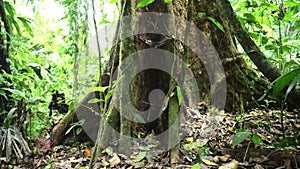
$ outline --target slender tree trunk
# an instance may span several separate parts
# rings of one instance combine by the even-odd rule
[[[7,59],[9,58],[9,54],[10,38],[10,28],[5,11],[4,4],[3,0],[0,0],[0,11],[1,19],[0,34],[1,32],[0,41],[0,72],[1,74],[3,70],[4,71],[7,73],[10,73],[10,65]]]
[[[10,66],[10,64],[8,60],[9,58],[10,37],[10,28],[5,11],[4,4],[3,0],[0,0],[0,13],[1,17],[0,26],[0,74],[3,74],[3,71],[9,74],[11,73]],[[0,95],[0,112],[10,111],[9,110],[9,94],[10,93],[6,92],[6,99],[4,96]],[[0,126],[4,119],[4,115],[6,114],[2,114],[0,117]],[[2,87],[6,87],[8,86],[3,86],[3,84],[0,84],[0,88]]]

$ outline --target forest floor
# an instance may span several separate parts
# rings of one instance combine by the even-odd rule
[[[216,130],[211,131],[209,136],[203,138],[203,125],[206,121],[207,116],[203,115],[191,122],[185,124],[184,128],[190,130],[184,130],[185,137],[179,146],[177,159],[172,161],[176,162],[170,165],[170,153],[166,152],[152,157],[148,151],[156,145],[139,145],[135,154],[130,157],[120,154],[114,153],[112,148],[110,147],[103,151],[99,159],[95,164],[95,168],[151,168],[202,169],[235,169],[239,168],[268,169],[282,169],[280,168],[291,169],[300,168],[300,122],[299,113],[293,112],[284,112],[282,117],[284,124],[281,123],[281,112],[272,110],[256,110],[238,115],[232,115],[226,114],[222,115],[222,119]],[[14,168],[52,168],[71,169],[75,168],[80,169],[87,168],[90,160],[93,148],[93,143],[77,143],[70,146],[62,145],[52,148],[51,152],[44,153],[37,150],[35,154],[22,162],[11,162],[16,165],[2,165],[1,168],[12,168],[11,166],[15,166]],[[238,145],[233,147],[233,143]]]

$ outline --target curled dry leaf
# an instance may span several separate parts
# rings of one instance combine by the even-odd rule
[[[216,156],[213,158],[214,162],[218,162],[216,163],[221,162],[228,162],[228,161],[230,157],[230,155],[225,155],[223,156]]]
[[[119,164],[121,161],[120,159],[116,153],[114,153],[113,157],[109,160],[110,166],[113,167]]]
[[[231,162],[224,164],[217,169],[238,169],[239,162],[235,160],[232,160]]]
[[[203,159],[201,159],[203,163],[207,164],[205,165],[213,166],[217,166],[217,164],[209,160]]]

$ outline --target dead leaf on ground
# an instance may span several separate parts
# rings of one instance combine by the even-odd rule
[[[110,166],[113,167],[119,164],[120,164],[121,160],[120,159],[116,153],[114,153],[113,157],[109,160]]]
[[[223,165],[218,168],[220,169],[237,169],[239,164],[239,162],[235,160],[232,160],[231,162],[224,164]]]

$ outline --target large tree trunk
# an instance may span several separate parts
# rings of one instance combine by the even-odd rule
[[[135,9],[136,4],[132,1],[126,2],[125,13],[130,14],[136,14],[140,12],[156,12],[158,18],[160,16],[159,12],[174,14],[180,18],[188,19],[187,16],[188,11],[185,9],[190,9],[193,23],[202,31],[211,42],[218,54],[224,67],[227,85],[226,101],[225,110],[241,112],[253,106],[249,103],[255,103],[255,99],[259,98],[267,86],[267,82],[262,78],[257,78],[257,72],[249,67],[238,52],[228,25],[222,19],[216,1],[207,0],[190,3],[184,0],[166,3],[162,0],[153,3],[144,8]],[[131,137],[135,135],[138,129],[143,128],[148,131],[153,131],[157,135],[167,130],[178,116],[179,108],[178,98],[174,89],[179,82],[175,83],[171,80],[172,75],[162,71],[153,69],[148,69],[141,72],[134,77],[130,84],[128,95],[118,95],[118,101],[112,100],[110,104],[124,105],[133,104],[135,108],[141,111],[145,111],[152,107],[150,93],[155,89],[161,89],[167,97],[161,99],[159,95],[154,99],[168,101],[168,108],[160,107],[156,110],[154,114],[140,114],[146,122],[152,116],[162,113],[159,118],[146,124],[147,125],[132,122],[125,118],[127,111],[130,111],[127,106],[123,106],[117,111],[110,106],[106,119],[109,123],[118,128],[120,132],[119,151],[124,152],[128,152],[131,145],[130,141],[126,140],[126,136]],[[158,48],[173,52],[189,64],[193,73],[196,78],[201,100],[197,100],[204,106],[210,107],[211,98],[218,94],[220,88],[214,88],[210,82],[210,78],[205,68],[206,68],[194,51],[190,50],[181,50],[183,44],[175,39],[155,34],[148,33],[135,36],[129,40],[121,43],[120,52],[120,65],[124,59],[134,52],[133,48],[138,51],[149,48]],[[106,123],[100,125],[97,142],[97,147],[94,154],[98,154],[101,150],[101,146],[107,146],[108,139],[110,133]],[[149,17],[140,22],[129,29],[144,29],[142,27],[150,23],[155,25],[159,29],[168,29],[172,21],[165,23],[159,23],[159,19]],[[205,13],[206,15],[215,19],[223,25],[225,31],[220,30],[217,26],[206,17],[199,18],[197,13]],[[134,60],[136,64],[134,68],[142,67],[147,64],[145,59],[137,57]],[[127,67],[119,67],[118,78],[122,79],[126,78],[126,71]],[[183,35],[188,27],[180,26],[175,32]],[[190,38],[187,44],[198,44],[197,39]],[[158,63],[168,63],[164,58],[162,52]],[[191,92],[189,89],[182,88],[184,99],[185,94]],[[169,131],[177,133],[179,129],[175,127]],[[173,69],[172,65],[165,64],[166,69]],[[120,86],[129,85],[120,80]],[[155,43],[155,41],[160,42],[164,38],[168,39],[162,43]],[[168,143],[175,137],[167,137]],[[95,155],[91,162],[93,163],[97,155]],[[130,100],[122,99],[130,96]],[[203,50],[208,50],[200,46],[198,47]],[[184,106],[196,106],[195,104]],[[203,54],[210,54],[207,51]],[[255,88],[250,87],[255,85]],[[133,65],[126,65],[129,67]]]
[[[206,36],[210,40],[218,54],[223,64],[226,76],[227,88],[227,93],[225,110],[230,111],[242,111],[251,107],[251,103],[255,103],[255,99],[259,98],[267,85],[267,81],[261,78],[257,78],[257,72],[252,69],[246,64],[241,55],[237,51],[233,37],[226,22],[222,20],[216,1],[208,1],[195,2],[190,6],[192,13],[192,21]],[[166,94],[169,92],[170,82],[170,75],[158,70],[147,70],[140,73],[133,79],[130,93],[132,104],[141,111],[149,109],[149,95],[152,90],[159,88]],[[181,43],[173,39],[168,39],[164,44],[152,44],[147,42],[165,38],[158,35],[148,34],[134,36],[129,43],[124,43],[122,48],[118,47],[119,53],[127,56],[131,54],[133,46],[136,51],[152,47],[167,50],[171,52],[175,52],[179,57],[184,58],[185,54]],[[126,2],[124,15],[135,14],[139,12],[162,12],[176,15],[180,18],[187,19],[188,2],[185,0],[171,2],[170,4],[163,1],[157,1],[144,8],[135,9],[136,3],[129,1]],[[197,55],[193,51],[189,50],[186,60],[190,67],[196,78],[201,98],[199,101],[204,106],[208,106],[211,98],[211,88],[210,79],[205,67]],[[163,125],[160,120],[149,123],[145,126],[149,130],[154,129],[158,132],[169,125]],[[89,97],[87,97],[82,101],[77,110],[86,109],[82,112],[90,112],[88,103]],[[225,32],[221,31],[214,23],[209,20],[207,16],[214,18],[223,25]],[[111,58],[109,63],[113,62],[116,66],[108,66],[108,69],[117,67],[118,61],[118,57]],[[143,60],[136,60],[137,65],[143,66]],[[205,13],[206,17],[199,18],[197,13]],[[102,87],[108,84],[107,76],[105,82],[100,82]],[[106,70],[104,76],[115,70]],[[185,30],[181,27],[180,31],[184,34]],[[190,42],[192,45],[194,39],[190,37]],[[145,21],[145,26],[150,21]],[[164,60],[161,60],[160,63],[164,64]],[[114,57],[118,52],[114,52]],[[187,93],[189,89],[184,89]],[[152,128],[155,126],[160,126],[157,128]],[[165,27],[168,24],[163,23]],[[114,110],[109,108],[106,110]],[[216,94],[218,91],[214,91]]]
[[[118,144],[120,152],[130,153],[129,149],[132,143],[128,138],[136,137],[138,131],[150,134],[154,134],[158,135],[165,132],[173,123],[177,124],[168,132],[178,133],[179,125],[175,119],[181,117],[180,111],[180,107],[195,109],[210,109],[212,105],[220,109],[224,109],[228,112],[243,112],[257,105],[257,100],[268,86],[269,82],[256,71],[247,65],[241,54],[237,51],[237,47],[227,21],[222,16],[221,11],[215,0],[190,1],[186,0],[173,1],[170,3],[166,3],[162,0],[158,0],[146,7],[136,9],[136,1],[123,1],[122,3],[125,7],[124,16],[137,14],[141,12],[155,12],[153,17],[145,18],[136,23],[128,24],[131,26],[125,30],[134,32],[135,29],[143,29],[143,26],[151,24],[156,28],[165,30],[170,30],[175,27],[171,17],[162,23],[159,23],[160,12],[169,14],[185,20],[191,20],[203,33],[210,42],[209,43],[203,42],[196,38],[197,35],[179,40],[177,34],[184,34],[189,32],[189,27],[184,25],[179,25],[177,30],[173,31],[174,35],[164,36],[151,33],[145,33],[129,37],[117,45],[118,51],[113,51],[109,63],[114,66],[108,66],[108,70],[104,74],[109,77],[105,77],[106,81],[100,80],[100,86],[107,86],[114,71],[118,69],[117,79],[120,91],[115,93],[113,99],[107,102],[107,105],[100,105],[100,112],[104,116],[98,117],[90,108],[97,108],[98,104],[90,105],[88,102],[90,94],[83,100],[76,110],[80,119],[85,118],[89,120],[84,128],[90,131],[97,131],[90,135],[94,141],[97,135],[95,152],[93,156],[92,164],[101,150],[115,140],[119,140]],[[193,93],[192,88],[181,88],[182,94],[184,99],[188,98],[188,94],[192,93],[201,97],[196,104],[193,100],[189,100],[185,103],[180,104],[179,94],[176,86],[180,84],[180,81],[175,82],[172,76],[183,70],[181,65],[177,64],[173,65],[168,63],[167,54],[162,52],[157,62],[165,67],[167,71],[163,71],[155,69],[150,69],[144,70],[135,75],[133,79],[129,79],[130,85],[124,82],[128,74],[127,68],[131,66],[137,70],[141,67],[146,66],[148,61],[135,55],[134,65],[120,66],[128,56],[138,51],[155,48],[167,51],[175,54],[189,65],[197,84],[198,93]],[[218,88],[218,83],[225,83],[223,76],[218,74],[212,78],[206,62],[200,59],[197,54],[197,50],[192,50],[190,46],[201,43],[198,47],[211,66],[214,65],[220,66],[210,56],[212,49],[204,45],[212,44],[224,68],[224,74],[226,78],[226,98],[222,97],[224,88]],[[137,110],[144,112],[156,106],[151,103],[151,95],[154,89],[159,89],[163,92],[156,95],[155,99],[164,103],[153,110],[154,113],[138,114],[136,118],[131,116],[129,107],[132,106]],[[145,121],[155,118],[158,114],[161,116],[148,123],[129,121],[132,119],[142,119]],[[213,18],[223,26],[224,32],[208,18]],[[165,138],[168,142],[180,139],[170,135]],[[187,83],[192,82],[187,76],[179,78]],[[120,88],[125,86],[128,90],[127,95],[122,93],[126,89]],[[215,104],[210,104],[217,95],[220,100],[216,99]],[[116,36],[125,34],[122,29]],[[218,106],[218,104],[223,102],[227,103],[223,106]],[[172,70],[175,70],[172,75],[167,72]],[[96,94],[91,97],[104,97]],[[270,75],[270,79],[274,80],[274,76]],[[193,28],[190,32],[193,35]],[[265,72],[268,74],[269,69]],[[186,75],[187,71],[182,74]],[[199,17],[202,13],[203,17]],[[155,51],[152,55],[156,55]]]
[[[210,102],[218,94],[222,95],[223,89],[214,86],[205,62],[198,57],[196,52],[188,47],[198,43],[196,36],[179,40],[177,34],[189,34],[188,26],[179,25],[171,36],[163,36],[151,33],[143,33],[130,37],[115,45],[117,50],[113,50],[107,66],[97,85],[112,87],[111,81],[114,71],[118,68],[117,81],[121,92],[113,94],[115,99],[108,100],[106,104],[91,104],[87,102],[97,96],[103,99],[104,95],[97,93],[89,93],[72,113],[65,118],[71,118],[87,119],[83,127],[91,139],[96,141],[96,147],[90,164],[94,163],[103,148],[118,144],[116,151],[129,154],[132,143],[137,143],[132,137],[139,137],[137,132],[158,135],[169,129],[169,133],[179,133],[179,124],[176,119],[181,118],[180,107],[187,109],[210,110],[211,106],[216,106]],[[198,1],[180,0],[166,3],[162,0],[158,0],[146,7],[136,9],[136,1],[122,1],[125,10],[122,16],[137,14],[143,12],[154,12],[154,17],[140,19],[138,23],[130,23],[128,27],[120,30],[116,35],[118,39],[125,33],[124,29],[132,32],[136,29],[141,29],[148,24],[166,30],[174,28],[171,18],[161,23],[157,22],[161,16],[159,12],[171,14],[185,20],[191,21],[199,28],[212,44],[218,55],[224,68],[226,79],[226,97],[215,102],[226,102],[226,104],[217,108],[224,109],[228,112],[243,112],[258,105],[257,100],[268,86],[269,82],[246,63],[242,56],[237,50],[236,43],[233,36],[234,29],[240,29],[236,25],[237,20],[234,21],[235,25],[231,25],[230,29],[228,13],[220,13],[225,9],[220,9],[215,0],[206,0]],[[188,64],[196,80],[200,98],[196,104],[189,103],[193,100],[180,104],[177,88],[180,82],[173,81],[173,75],[181,71],[179,65],[168,64],[168,59],[164,58],[167,54],[161,53],[158,63],[165,66],[167,70],[174,70],[174,74],[154,69],[148,69],[140,72],[130,79],[130,85],[124,82],[129,72],[125,70],[131,66],[136,70],[148,64],[146,59],[135,56],[134,65],[120,66],[128,56],[138,51],[151,48],[166,50],[175,54]],[[279,75],[277,71],[273,73],[269,63],[265,64],[265,69],[260,67],[261,64],[247,44],[245,46],[246,51],[268,79],[273,80]],[[151,100],[151,95],[154,89],[159,89],[163,91],[154,98],[164,104],[153,110],[153,114],[147,113],[142,113],[133,118],[128,107],[132,106],[137,110],[144,112],[155,106]],[[176,144],[172,145],[172,141],[178,144],[179,137],[170,134],[164,137],[166,142],[170,144],[172,148],[171,159],[176,161]],[[211,48],[206,49],[202,47],[209,43],[202,42],[198,46],[209,63],[213,65],[214,61],[210,59],[209,53]],[[60,123],[55,129],[63,128],[54,135],[58,138],[66,126],[66,121],[73,121],[69,119]],[[184,100],[188,93],[193,93],[190,88],[181,88]],[[130,121],[136,119],[147,121],[156,117],[157,115],[161,115],[153,121],[147,123]],[[213,18],[223,26],[224,32],[208,18]],[[181,81],[190,82],[188,77],[181,77]],[[222,76],[216,76],[214,82],[218,82],[219,78],[223,82]],[[128,90],[127,94],[122,93],[125,89],[121,86],[126,86]],[[99,112],[102,116],[95,115],[95,109]],[[239,40],[245,41],[242,35]],[[263,54],[255,50],[256,54]],[[171,129],[172,124],[177,124]]]

